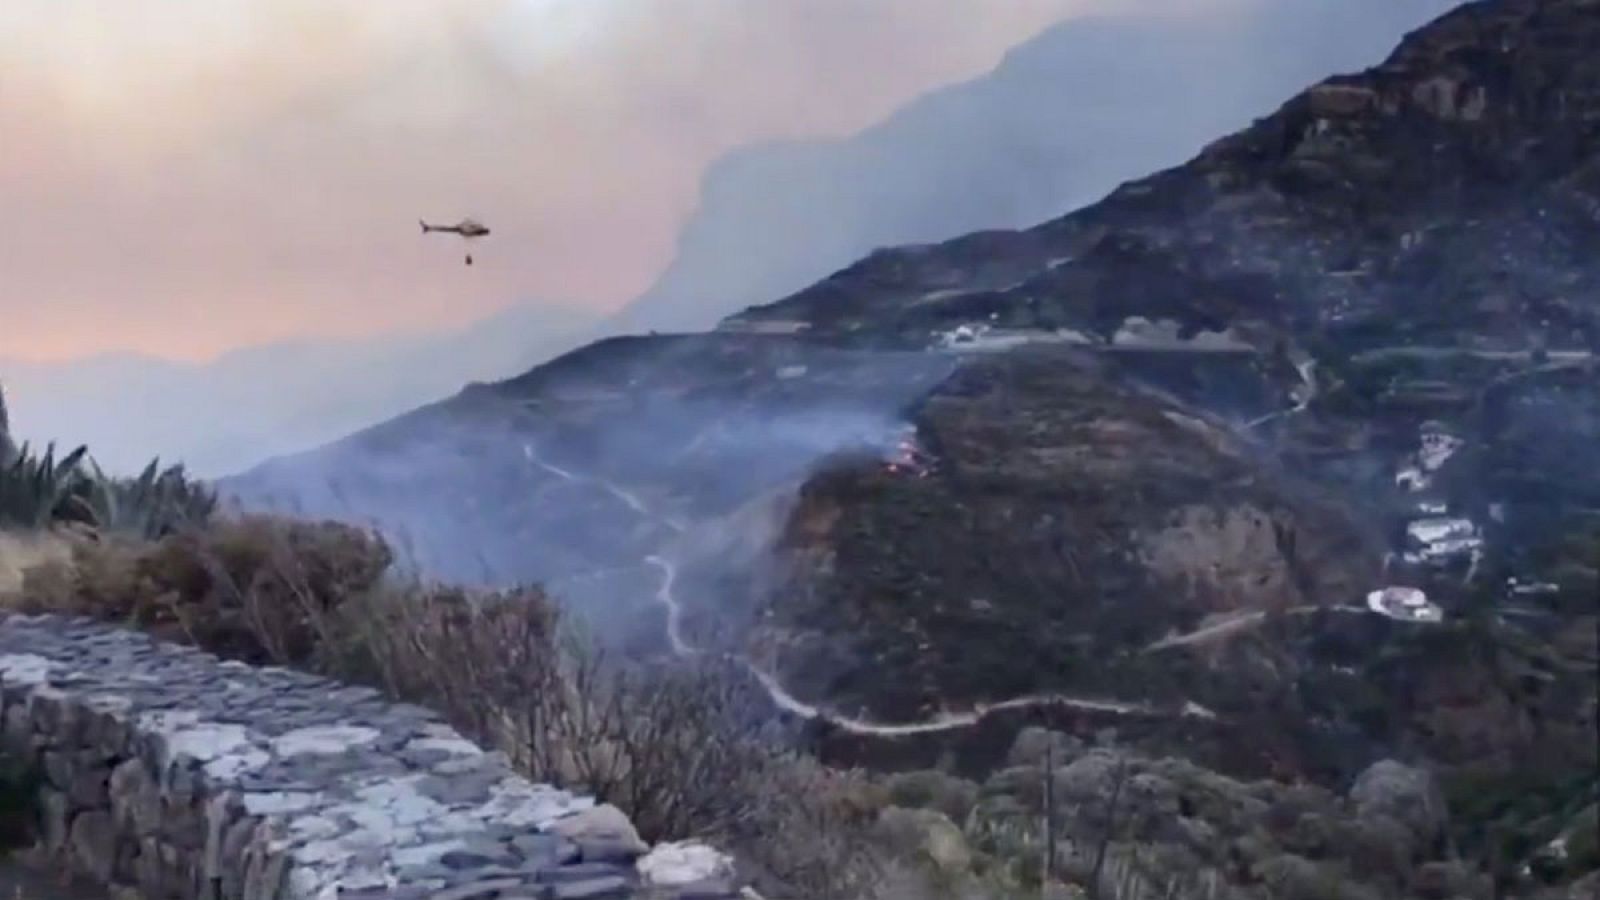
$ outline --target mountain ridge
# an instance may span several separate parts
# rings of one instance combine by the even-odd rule
[[[1203,17],[1103,16],[1070,20],[1011,50],[991,73],[929,93],[855,136],[831,141],[787,141],[734,151],[706,171],[699,208],[683,228],[676,257],[654,284],[612,323],[617,330],[702,328],[743,306],[798,289],[878,247],[920,242],[990,227],[1031,225],[1097,199],[1122,180],[1179,162],[1218,133],[1248,124],[1251,116],[1330,70],[1363,64],[1388,49],[1395,34],[1449,5],[1445,0],[1386,4],[1265,3],[1253,1]]]

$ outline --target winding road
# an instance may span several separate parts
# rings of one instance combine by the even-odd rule
[[[1294,364],[1305,388],[1304,394],[1292,408],[1268,414],[1246,424],[1243,430],[1250,430],[1280,418],[1287,418],[1304,412],[1318,395],[1319,389],[1316,373],[1316,360],[1308,358],[1304,361]]]
[[[735,659],[762,687],[772,703],[782,711],[808,721],[820,721],[849,734],[889,738],[944,733],[973,727],[994,713],[1035,708],[1068,709],[1127,716],[1216,719],[1215,714],[1196,703],[1186,702],[1178,709],[1160,708],[1150,705],[1059,694],[1033,694],[958,710],[947,710],[919,722],[892,723],[850,716],[799,700],[775,676],[744,656]],[[673,655],[686,659],[700,656],[707,652],[693,646],[684,636],[682,628],[683,607],[676,595],[678,569],[674,559],[653,553],[642,561],[661,573],[655,599],[665,612],[665,637]],[[544,460],[530,444],[524,444],[524,454],[528,462],[568,482],[590,484],[617,498],[641,516],[665,525],[678,534],[686,531],[682,524],[653,512],[637,495],[607,479],[576,473]]]
[[[1149,653],[1177,647],[1190,646],[1224,638],[1259,626],[1268,620],[1270,612],[1262,610],[1234,615],[1184,634],[1167,636],[1146,646],[1142,652]],[[1285,609],[1280,614],[1286,616],[1300,616],[1323,612],[1331,612],[1366,615],[1370,612],[1366,607],[1341,605],[1322,606],[1308,605]]]
[[[674,591],[677,573],[675,564],[657,555],[652,555],[646,558],[645,562],[661,571],[661,582],[656,594],[656,599],[664,608],[666,615],[666,623],[665,630],[669,645],[675,655],[682,657],[698,656],[700,651],[688,644],[682,635],[681,625],[682,609],[676,598]]]

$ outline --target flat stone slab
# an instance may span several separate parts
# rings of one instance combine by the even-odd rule
[[[614,841],[605,860],[584,859],[583,844],[561,836],[595,801],[516,776],[502,754],[484,752],[425,709],[387,702],[377,693],[282,669],[252,667],[86,620],[12,615],[0,620],[0,749],[41,771],[46,849],[102,883],[137,889],[143,896],[244,900],[331,900],[340,896],[451,899],[673,896],[644,888],[634,862],[644,845],[617,859]]]

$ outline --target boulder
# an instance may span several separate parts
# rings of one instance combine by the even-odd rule
[[[579,858],[586,862],[630,863],[648,852],[649,848],[641,839],[628,817],[615,806],[604,804],[562,818],[551,824],[550,831],[572,842],[579,850]]]
[[[652,887],[677,887],[715,882],[729,882],[735,877],[735,866],[733,858],[695,840],[660,844],[637,861],[637,868],[645,885]]]

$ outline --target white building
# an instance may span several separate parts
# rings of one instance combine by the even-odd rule
[[[1484,542],[1475,523],[1470,519],[1446,517],[1431,517],[1416,520],[1408,524],[1406,530],[1408,549],[1405,557],[1408,562],[1425,562],[1444,561],[1463,556],[1469,556],[1483,548]]]
[[[1410,492],[1416,492],[1424,490],[1429,486],[1431,481],[1425,473],[1418,466],[1407,466],[1398,471],[1395,477],[1395,485],[1403,490]]]
[[[1558,585],[1546,582],[1526,582],[1511,576],[1507,581],[1507,587],[1512,596],[1523,597],[1552,595],[1559,593],[1561,589]]]
[[[999,329],[984,323],[966,323],[947,331],[935,332],[933,336],[937,346],[949,350],[977,352],[995,352],[1035,343],[1086,345],[1093,342],[1081,332],[1068,329],[1060,329],[1052,331],[1008,329]]]
[[[1457,452],[1465,443],[1462,439],[1450,434],[1434,423],[1423,426],[1420,437],[1421,445],[1418,455],[1418,463],[1425,472],[1435,472]]]
[[[1443,620],[1443,611],[1436,605],[1431,603],[1424,592],[1416,588],[1400,586],[1391,586],[1369,592],[1366,599],[1368,608],[1372,611],[1400,621],[1426,623],[1437,623]]]
[[[1429,422],[1422,426],[1419,433],[1419,449],[1396,474],[1395,482],[1398,487],[1409,492],[1423,491],[1432,485],[1434,474],[1465,445],[1465,441],[1451,434],[1441,424]]]

